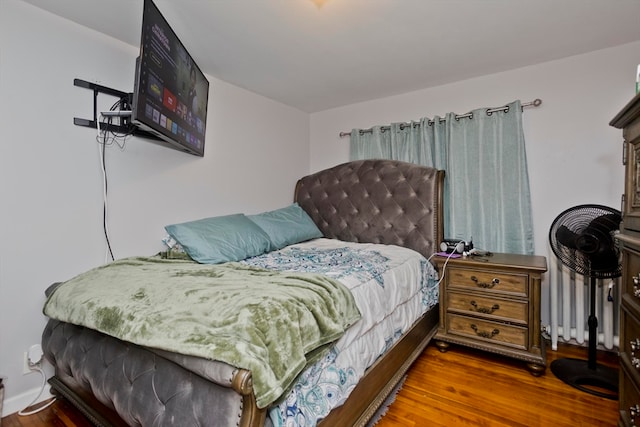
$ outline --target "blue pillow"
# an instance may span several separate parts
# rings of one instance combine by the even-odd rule
[[[272,243],[272,250],[280,249],[286,246],[315,238],[323,237],[323,235],[316,225],[306,212],[296,203],[287,207],[255,215],[248,215],[247,217],[258,225],[263,230],[267,233]]]
[[[270,249],[271,243],[268,235],[252,221],[242,214],[235,214],[225,216],[213,217],[184,223],[169,225],[165,227],[166,232],[179,243],[191,258],[200,263],[214,264],[232,261],[237,261],[264,253]]]

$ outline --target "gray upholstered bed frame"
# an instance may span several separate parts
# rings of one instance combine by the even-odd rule
[[[77,407],[96,425],[174,425],[178,426],[199,425],[258,427],[265,424],[266,411],[256,406],[252,388],[251,372],[220,363],[141,347],[114,339],[94,331],[50,319],[45,329],[42,341],[46,356],[55,368],[55,376],[49,380],[54,392],[66,398]],[[442,216],[442,193],[444,172],[391,160],[365,160],[346,163],[302,178],[296,185],[294,199],[312,218],[326,237],[349,241],[391,244],[409,247],[429,257],[443,237]],[[344,405],[335,409],[321,422],[319,426],[364,426],[429,342],[437,330],[438,312],[437,306],[424,315],[386,355],[369,368]]]

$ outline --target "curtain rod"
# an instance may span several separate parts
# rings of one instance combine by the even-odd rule
[[[522,108],[531,106],[536,107],[540,106],[542,104],[542,100],[538,98],[533,101],[520,104]],[[506,112],[509,108],[507,105],[502,107],[486,109],[486,114],[490,115],[495,112],[502,111]],[[468,114],[456,115],[455,118],[457,120],[463,118],[470,118],[474,117],[472,113],[466,113]],[[419,126],[420,124],[418,121],[413,123],[404,123],[400,125],[400,128],[403,129],[408,126]],[[351,135],[351,132],[340,132],[339,135],[340,138]],[[360,130],[360,133],[371,133],[373,129],[369,127],[368,129]],[[379,129],[383,132],[391,129],[391,126],[383,126]],[[431,125],[434,123],[433,120],[429,120],[427,124]],[[440,119],[441,124],[446,119]]]

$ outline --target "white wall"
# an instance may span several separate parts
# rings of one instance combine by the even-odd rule
[[[22,356],[30,345],[38,342],[46,320],[41,311],[46,287],[105,261],[105,246],[102,231],[102,184],[95,130],[72,125],[74,117],[92,118],[92,91],[73,86],[73,78],[80,78],[125,91],[132,90],[134,66],[137,49],[16,0],[0,0],[0,376],[6,377],[5,415],[20,409],[29,402],[40,385],[39,374],[22,375]],[[157,253],[166,224],[209,216],[238,212],[255,213],[291,204],[296,179],[309,171],[309,115],[210,77],[211,87],[205,157],[200,158],[162,147],[137,138],[128,140],[124,151],[114,147],[107,148],[107,165],[109,181],[109,228],[116,257]],[[107,97],[100,104],[109,105],[116,99]]]
[[[640,62],[640,42],[630,44],[524,68],[401,95],[324,111],[311,115],[311,172],[348,160],[348,138],[338,138],[339,132],[426,117],[442,116],[451,111],[462,114],[479,107],[497,107],[517,99],[527,102],[539,97],[544,102],[540,107],[526,109],[524,115],[525,134],[532,196],[536,254],[548,256],[548,230],[554,218],[566,208],[583,203],[603,204],[620,209],[620,198],[623,191],[623,168],[621,163],[622,137],[621,131],[609,126],[609,121],[634,96],[636,67]],[[548,321],[548,285],[545,280],[542,305],[543,323]]]
[[[124,151],[112,147],[106,151],[109,176],[111,242],[117,257],[158,252],[164,224],[207,216],[239,212],[251,213],[279,207],[291,201],[295,180],[301,176],[348,160],[348,139],[338,138],[339,131],[454,112],[463,113],[481,106],[500,106],[517,98],[526,101],[542,98],[543,106],[525,111],[525,135],[527,140],[536,233],[536,252],[547,256],[546,233],[553,218],[564,208],[580,203],[600,203],[618,207],[622,191],[621,132],[608,126],[608,122],[633,95],[635,69],[640,60],[640,42],[571,58],[406,94],[308,115],[210,77],[211,88],[205,158],[198,158],[136,139],[129,140]],[[0,376],[6,377],[5,415],[21,408],[39,387],[38,374],[22,376],[22,354],[32,343],[38,343],[46,320],[41,312],[46,286],[104,262],[105,248],[101,225],[101,179],[94,131],[72,125],[72,117],[91,117],[92,92],[71,85],[76,77],[126,91],[132,89],[134,60],[137,49],[42,11],[18,0],[0,0]]]

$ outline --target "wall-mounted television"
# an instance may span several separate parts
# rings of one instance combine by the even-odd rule
[[[204,155],[207,110],[209,87],[209,82],[154,3],[150,0],[144,0],[140,50],[140,54],[136,61],[135,83],[131,101],[131,121],[139,128],[167,142],[172,147],[199,156]]]

